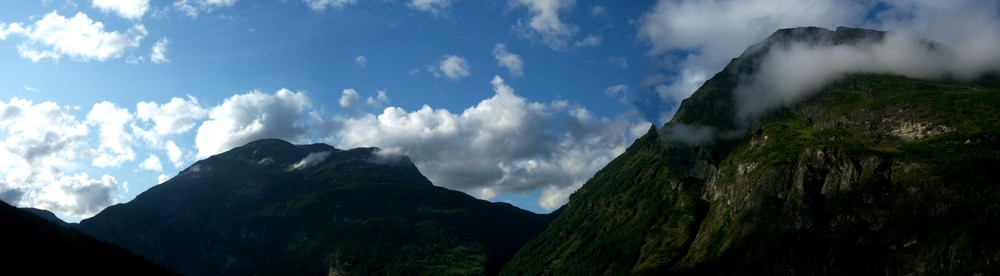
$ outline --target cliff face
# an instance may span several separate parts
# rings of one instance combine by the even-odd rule
[[[882,38],[881,32],[843,28],[835,32],[816,28],[785,29],[750,49],[707,82],[682,105],[673,120],[658,131],[647,134],[577,191],[559,216],[540,237],[528,243],[504,269],[506,274],[620,274],[624,273],[799,274],[972,274],[1000,270],[1000,240],[993,235],[1000,229],[1000,139],[1000,87],[994,74],[973,82],[931,81],[884,75],[848,75],[823,87],[819,92],[801,102],[759,114],[742,124],[735,119],[734,92],[742,77],[756,72],[762,50],[791,40],[812,43],[866,43]],[[691,141],[691,126],[712,130],[703,141]]]

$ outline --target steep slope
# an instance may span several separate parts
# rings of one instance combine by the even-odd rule
[[[3,266],[8,273],[53,274],[92,274],[173,275],[169,270],[155,265],[139,256],[112,244],[99,241],[78,231],[58,225],[29,212],[11,206],[4,202],[0,202],[0,242],[4,249]]]
[[[743,127],[735,118],[734,92],[742,77],[756,73],[764,50],[791,40],[821,43],[864,43],[882,38],[881,32],[844,28],[834,31],[812,28],[780,30],[733,61],[682,104],[674,119],[657,133],[650,132],[573,194],[562,212],[539,238],[528,243],[503,270],[508,275],[567,274],[765,274],[770,275],[829,274],[965,274],[988,273],[1000,269],[1000,212],[1000,170],[1000,83],[994,74],[972,82],[918,80],[886,75],[849,75],[825,86],[820,92],[795,105],[760,114]],[[708,126],[718,131],[709,142],[693,143],[684,136],[682,125]],[[588,244],[615,244],[606,249]],[[725,130],[739,130],[735,138]],[[661,144],[652,143],[659,135]]]
[[[550,222],[548,217],[531,213],[503,203],[491,203],[473,198],[463,193],[433,186],[406,157],[381,155],[374,148],[361,148],[343,151],[321,144],[298,146],[274,139],[257,141],[198,162],[172,179],[145,192],[129,203],[112,206],[79,224],[80,229],[119,244],[185,274],[197,275],[232,274],[426,274],[494,274],[526,242],[537,235]]]

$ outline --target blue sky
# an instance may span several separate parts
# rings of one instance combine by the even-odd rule
[[[408,154],[435,184],[460,190],[485,200],[508,201],[533,212],[549,212],[565,203],[569,195],[653,124],[661,125],[670,118],[680,101],[751,44],[786,26],[847,26],[905,30],[948,42],[949,27],[969,23],[944,20],[976,10],[984,15],[965,17],[996,23],[996,1],[913,2],[909,1],[753,1],[395,0],[298,0],[276,1],[216,0],[172,0],[78,1],[46,0],[3,3],[0,15],[0,138],[5,141],[0,160],[0,199],[16,205],[49,209],[71,222],[91,216],[110,204],[125,202],[200,159],[259,138],[281,138],[297,143],[327,143],[337,147],[378,146],[387,154]]]

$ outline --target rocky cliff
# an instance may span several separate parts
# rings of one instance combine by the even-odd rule
[[[994,73],[972,81],[920,80],[891,75],[847,74],[800,101],[741,119],[735,93],[746,77],[759,71],[760,61],[767,49],[791,42],[834,45],[878,42],[886,34],[875,31],[844,28],[833,31],[816,28],[782,29],[732,62],[683,103],[672,121],[658,131],[650,131],[571,196],[569,203],[547,230],[520,251],[504,270],[507,275],[675,274],[764,274],[771,275],[890,274],[983,274],[1000,269],[1000,212],[1000,118],[1000,86]]]

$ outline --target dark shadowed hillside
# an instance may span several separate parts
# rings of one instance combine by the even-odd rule
[[[0,202],[0,236],[2,240],[4,255],[2,263],[7,274],[14,273],[49,275],[81,274],[98,275],[173,275],[173,273],[113,244],[101,241],[77,231],[46,220],[36,215]]]
[[[682,104],[674,119],[657,132],[650,131],[571,196],[568,205],[540,237],[528,243],[504,269],[504,275],[688,274],[835,275],[990,274],[1000,269],[1000,175],[1000,88],[995,73],[974,80],[922,80],[886,74],[848,74],[820,87],[815,93],[764,112],[739,115],[739,87],[760,70],[762,56],[768,49],[794,43],[836,46],[879,42],[884,32],[844,28],[833,31],[816,28],[780,30],[733,61]],[[937,52],[936,43],[921,44]]]
[[[145,192],[129,203],[111,206],[94,217],[81,222],[79,228],[96,236],[110,240],[182,273],[193,275],[271,274],[294,275],[312,274],[355,275],[390,274],[495,274],[525,242],[535,237],[550,222],[547,216],[534,214],[503,203],[490,203],[461,193],[432,185],[405,156],[382,155],[375,148],[360,148],[344,151],[322,144],[296,146],[280,140],[269,139],[256,141],[198,162],[172,179]]]

